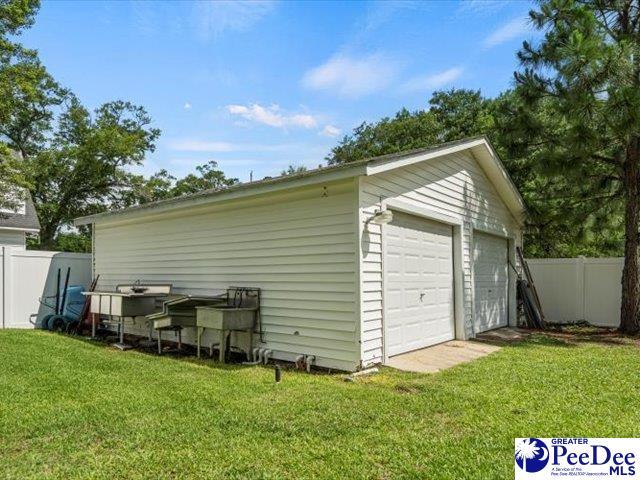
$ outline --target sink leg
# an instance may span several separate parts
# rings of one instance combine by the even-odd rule
[[[157,335],[158,353],[160,355],[162,354],[161,339],[161,330],[158,330]]]
[[[248,330],[248,341],[247,358],[249,362],[250,362],[254,361],[253,356],[253,328],[252,328]]]
[[[221,331],[220,345],[219,360],[221,363],[225,363],[225,357],[227,341],[227,332],[224,330]]]

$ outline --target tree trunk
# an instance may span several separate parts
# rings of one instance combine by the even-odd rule
[[[639,204],[639,192],[638,143],[636,139],[628,148],[624,169],[625,213],[625,258],[622,279],[622,295],[621,304],[620,331],[624,333],[638,333],[639,297],[638,247],[638,232],[640,215]]]
[[[48,223],[41,223],[41,228],[39,237],[40,239],[40,248],[47,250],[55,250],[55,238],[57,230],[57,226],[52,225]]]

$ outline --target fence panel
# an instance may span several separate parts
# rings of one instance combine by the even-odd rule
[[[31,320],[39,322],[44,315],[52,312],[52,310],[40,304],[39,299],[55,295],[58,269],[61,269],[61,289],[64,280],[67,268],[71,267],[69,285],[81,285],[86,288],[91,283],[91,254],[68,253],[44,251],[32,251],[7,247],[1,247],[2,253],[0,257],[0,319],[2,328],[33,328]]]
[[[621,302],[621,281],[624,258],[607,258],[603,259],[585,259],[584,290],[585,320],[592,324],[613,327],[619,326]]]
[[[544,313],[549,321],[561,323],[570,323],[584,320],[594,325],[609,327],[617,327],[619,323],[621,288],[621,279],[623,263],[623,258],[579,258],[531,259],[527,260],[540,296]]]

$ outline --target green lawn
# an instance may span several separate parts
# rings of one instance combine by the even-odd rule
[[[274,384],[272,368],[228,366],[116,350],[82,340],[39,331],[6,331],[0,331],[0,478],[250,478],[365,478],[492,479],[513,477],[513,438],[523,436],[593,436],[640,437],[640,349],[632,342],[622,345],[588,342],[570,343],[539,336],[474,362],[431,376],[387,371],[349,384],[338,375],[284,372],[282,384]]]

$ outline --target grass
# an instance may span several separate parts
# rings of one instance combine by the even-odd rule
[[[274,384],[272,368],[223,366],[207,361],[182,360],[130,351],[122,352],[87,341],[40,331],[0,331],[0,478],[35,478],[249,478],[374,478],[485,479],[513,478],[513,438],[525,436],[551,436],[640,437],[640,409],[635,408],[640,391],[640,352],[633,342],[614,344],[536,336],[475,362],[432,375],[407,374],[385,369],[380,374],[349,383],[337,375],[284,372],[282,384]]]

